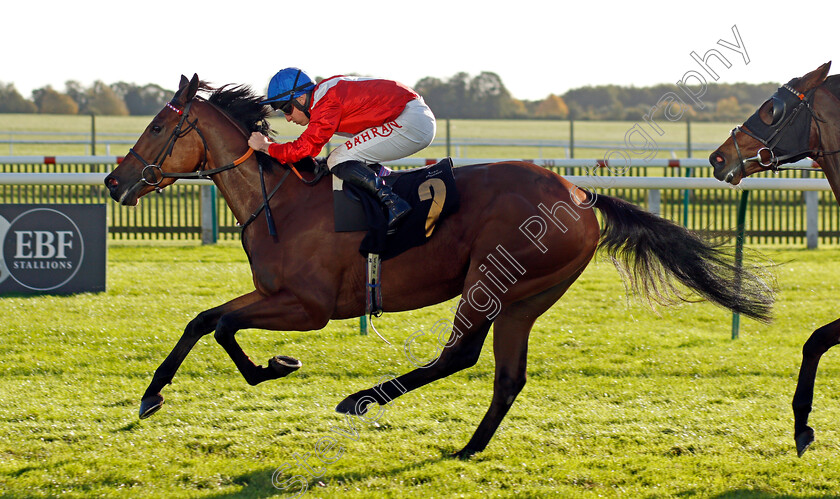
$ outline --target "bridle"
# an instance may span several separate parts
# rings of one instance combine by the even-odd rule
[[[775,171],[797,169],[792,167],[786,168],[781,165],[795,162],[808,156],[815,157],[838,153],[840,150],[830,152],[814,150],[809,147],[810,139],[810,125],[812,121],[816,124],[818,136],[821,144],[821,133],[820,122],[826,122],[816,116],[812,105],[816,88],[806,93],[801,93],[786,83],[776,91],[771,98],[772,108],[771,125],[766,124],[759,116],[760,108],[744,122],[743,126],[737,126],[731,130],[730,134],[738,156],[740,173],[746,177],[746,162],[755,161],[763,167]],[[753,138],[763,145],[753,157],[744,158],[736,137],[738,131]],[[793,128],[793,133],[783,133],[789,128]],[[764,153],[768,159],[762,158]]]
[[[223,166],[211,169],[206,169],[208,152],[209,148],[206,140],[198,126],[198,119],[189,120],[189,113],[193,100],[189,100],[182,110],[171,101],[166,104],[167,108],[179,114],[180,120],[151,164],[132,148],[128,152],[144,165],[141,175],[141,181],[148,185],[153,186],[160,192],[159,184],[166,178],[181,179],[209,179],[214,175],[237,167],[250,158],[255,150],[249,147],[248,151],[240,157],[232,162]],[[164,172],[161,167],[165,159],[171,155],[176,141],[188,135],[191,131],[195,131],[202,141],[204,152],[202,160],[197,171],[189,172]],[[262,162],[258,160],[261,188],[264,202],[241,226],[243,230],[254,221],[261,212],[265,211],[269,232],[272,237],[276,237],[277,233],[269,205],[269,201],[274,195],[289,175],[291,170],[287,170],[270,194],[266,190],[264,176],[264,170]]]
[[[254,150],[250,148],[243,156],[226,165],[207,170],[208,143],[198,126],[198,119],[189,120],[189,112],[193,101],[191,100],[181,109],[171,102],[166,103],[166,107],[180,115],[180,120],[155,158],[151,164],[132,148],[128,152],[144,165],[141,175],[142,182],[160,191],[159,185],[165,178],[182,179],[208,179],[213,175],[235,168],[246,161],[253,154]],[[186,136],[193,130],[197,133],[202,142],[204,151],[202,160],[197,171],[189,172],[163,172],[162,167],[163,163],[172,153],[175,144],[178,139]]]

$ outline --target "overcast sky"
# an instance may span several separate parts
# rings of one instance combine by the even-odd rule
[[[838,19],[839,2],[651,1],[602,1],[574,2],[523,0],[508,2],[418,0],[407,2],[398,0],[238,1],[205,0],[198,2],[148,0],[127,2],[103,1],[10,0],[4,3],[0,41],[0,82],[11,83],[27,98],[33,89],[49,85],[63,92],[66,80],[76,80],[87,86],[97,79],[109,84],[124,81],[138,84],[155,83],[169,89],[176,88],[181,74],[196,74],[209,82],[247,84],[264,94],[269,78],[282,67],[298,66],[314,77],[353,73],[395,79],[411,86],[426,75],[446,79],[461,71],[474,76],[484,70],[497,73],[514,98],[535,100],[585,85],[613,84],[642,86],[677,82],[695,70],[710,82],[714,79],[693,60],[691,53],[706,59],[720,82],[783,82],[812,70],[839,52],[835,29],[819,29],[821,19]]]

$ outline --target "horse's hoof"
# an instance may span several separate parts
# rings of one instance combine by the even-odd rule
[[[450,457],[461,460],[465,460],[470,459],[473,455],[477,453],[478,451],[470,449],[466,447],[460,451],[453,453]]]
[[[278,355],[270,359],[268,363],[269,367],[276,375],[275,379],[284,377],[299,369],[303,365],[299,360],[288,356]]]
[[[814,431],[811,427],[806,427],[806,429],[795,436],[795,440],[796,444],[798,457],[802,457],[805,452],[814,441]]]
[[[139,413],[139,418],[144,419],[149,417],[160,409],[164,402],[164,397],[159,393],[155,395],[143,398],[141,402]]]
[[[367,413],[367,407],[368,403],[372,403],[372,400],[360,407],[359,400],[352,395],[346,398],[336,406],[336,412],[351,415],[359,416]]]

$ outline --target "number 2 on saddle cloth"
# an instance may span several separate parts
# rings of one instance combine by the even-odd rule
[[[412,206],[412,211],[400,222],[396,234],[386,237],[387,218],[379,202],[353,186],[343,183],[343,190],[337,190],[334,182],[335,232],[368,231],[359,248],[361,255],[378,254],[383,261],[396,256],[409,249],[423,244],[431,238],[437,225],[446,217],[456,212],[459,206],[459,196],[455,184],[451,158],[447,158],[434,165],[401,172],[394,172],[382,178],[395,192]]]

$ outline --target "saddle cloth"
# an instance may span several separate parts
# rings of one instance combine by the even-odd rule
[[[345,184],[333,175],[333,189],[335,228],[336,232],[357,231],[368,231],[358,250],[364,256],[373,253],[380,254],[382,261],[392,258],[413,247],[424,244],[433,235],[438,224],[449,215],[456,212],[459,206],[459,196],[455,183],[451,158],[447,158],[434,165],[410,170],[394,172],[381,179],[412,206],[412,210],[400,223],[395,235],[387,236],[387,215],[381,204],[370,195],[351,185]]]

